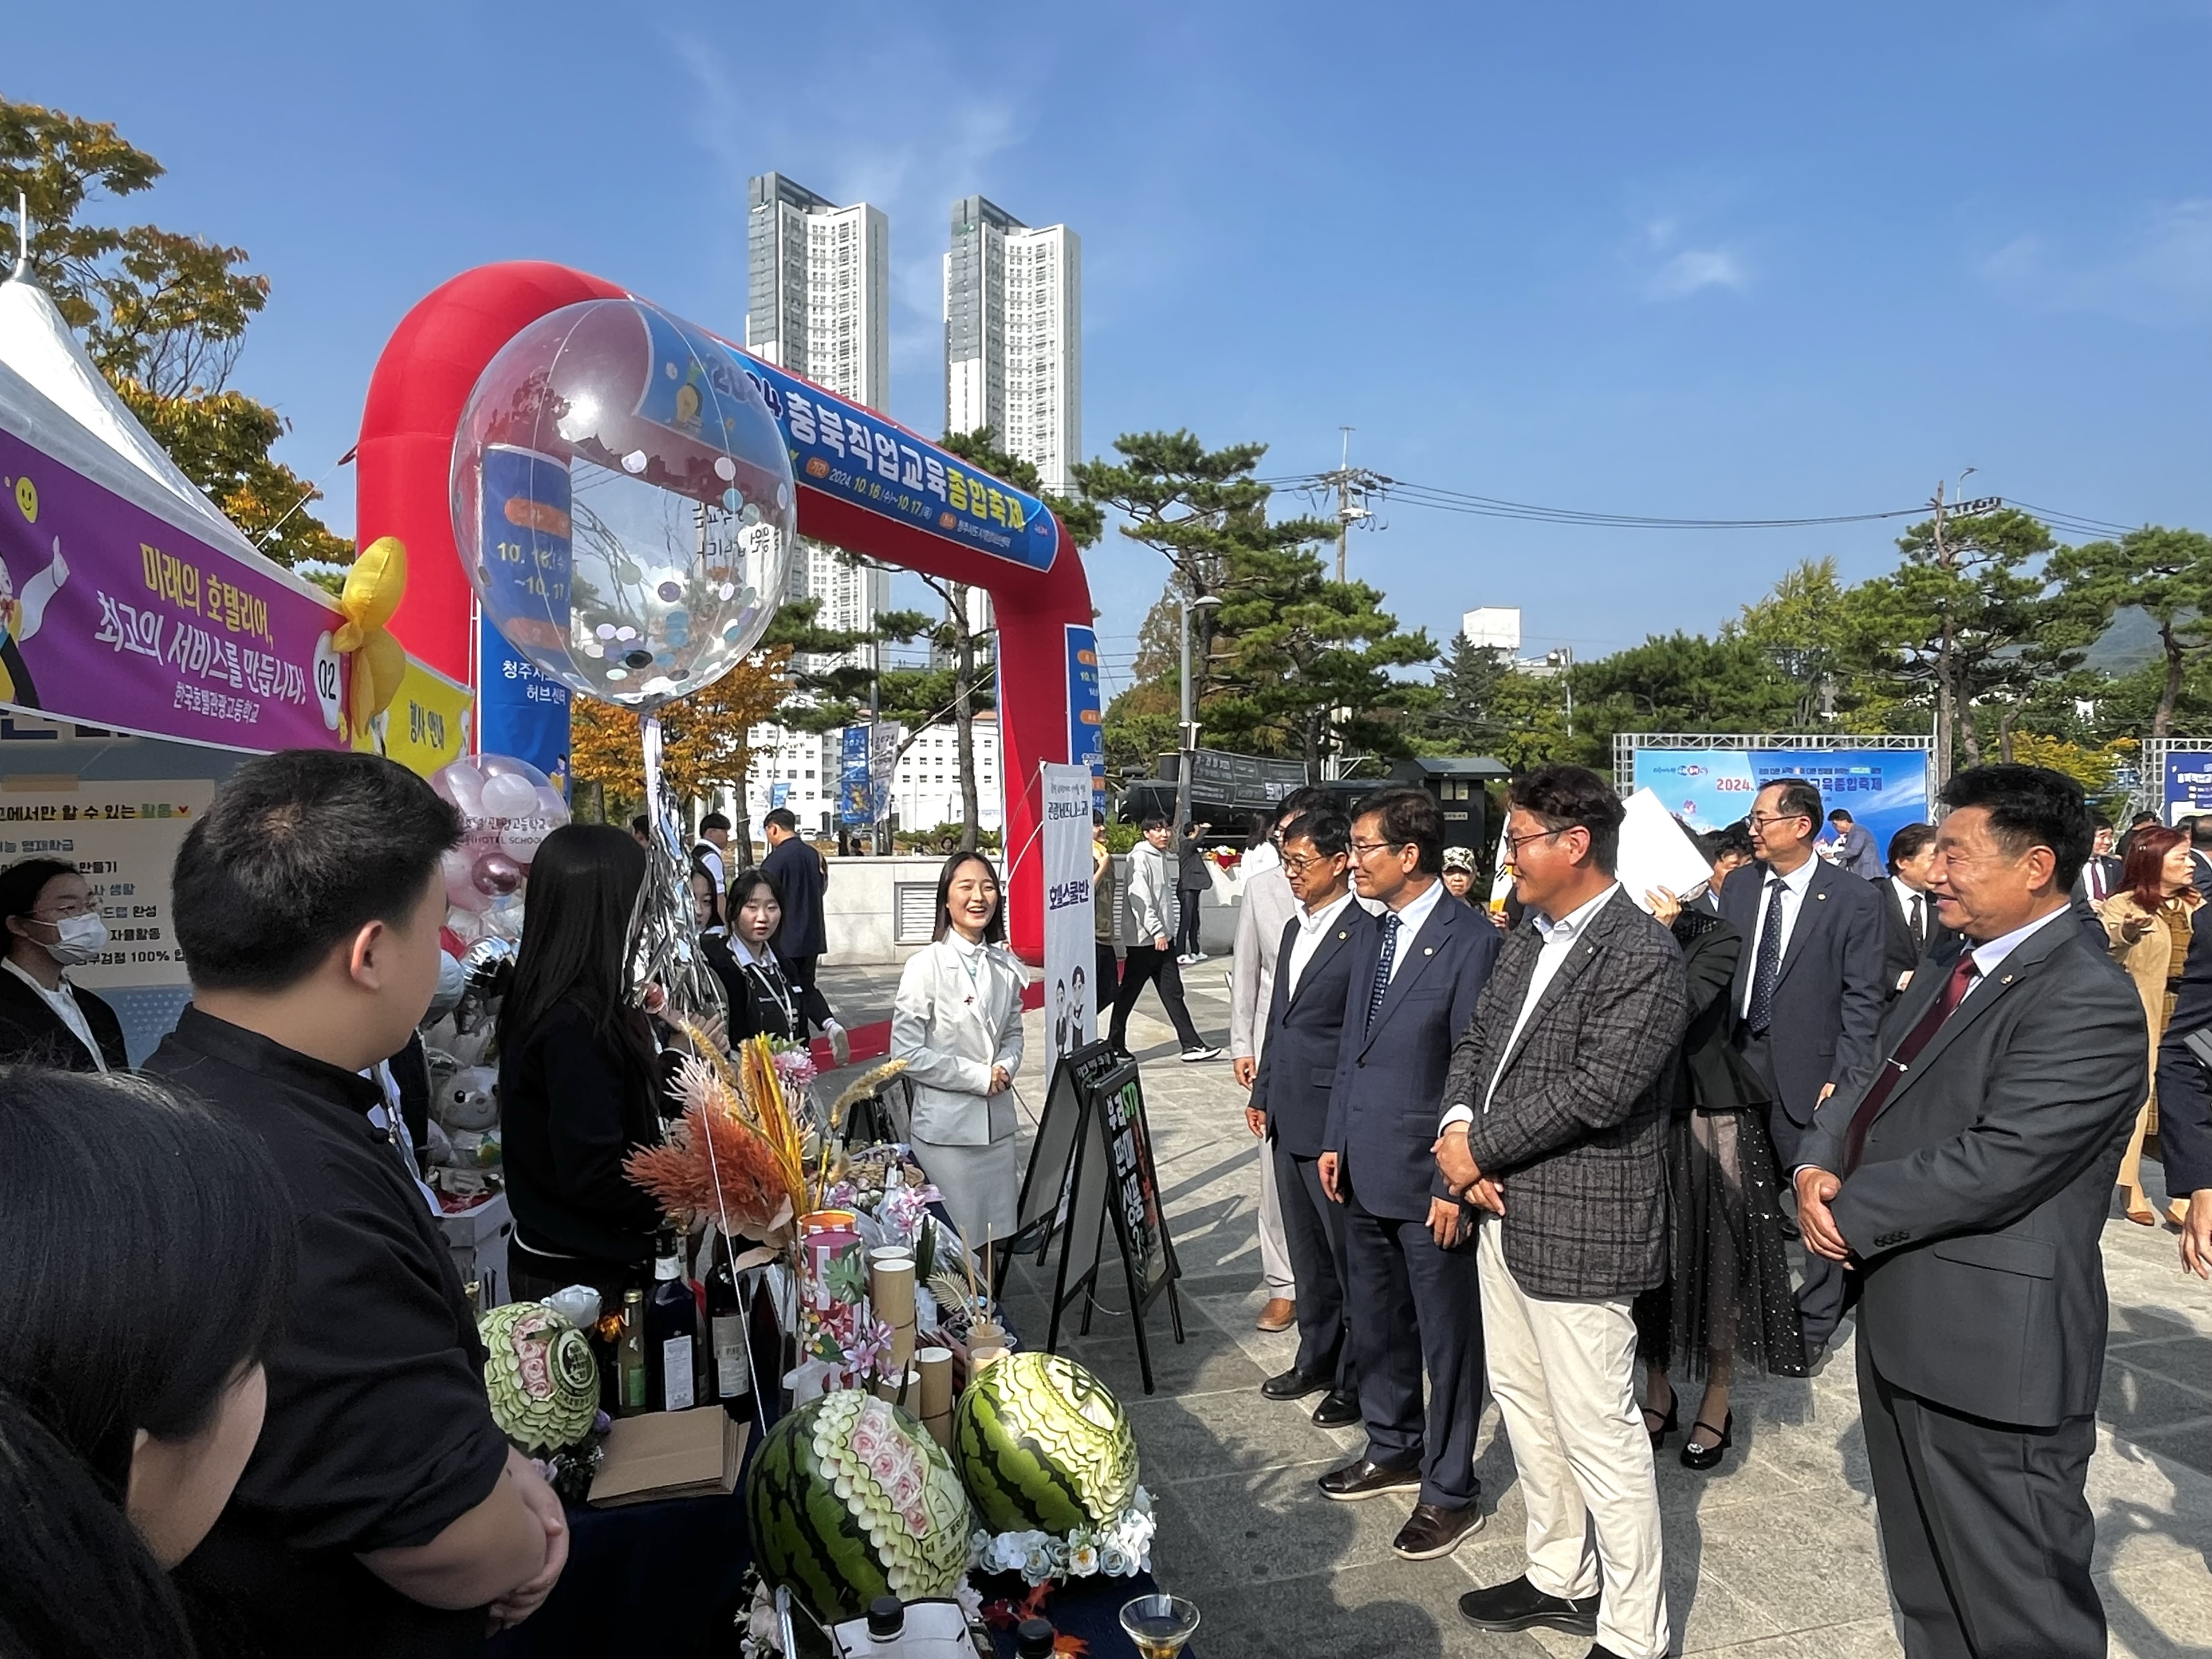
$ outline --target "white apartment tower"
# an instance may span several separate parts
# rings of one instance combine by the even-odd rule
[[[863,203],[841,207],[777,173],[754,176],[749,189],[747,349],[769,361],[879,412],[889,409],[890,276],[888,220],[881,210]],[[802,540],[792,562],[788,597],[818,600],[817,623],[840,631],[866,631],[890,603],[889,573],[857,568],[825,546]],[[838,659],[810,656],[802,665],[823,672]]]
[[[956,433],[991,426],[1001,447],[1036,466],[1045,488],[1063,494],[1070,488],[1072,465],[1081,458],[1081,246],[1079,236],[1063,225],[1032,229],[980,195],[961,198],[952,208],[951,245],[945,259],[945,310],[947,368],[946,428]]]

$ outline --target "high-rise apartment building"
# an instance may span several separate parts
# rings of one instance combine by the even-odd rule
[[[749,274],[746,341],[748,350],[879,412],[889,410],[890,282],[888,217],[865,202],[842,207],[772,172],[750,179],[748,234]],[[860,568],[822,544],[802,541],[794,553],[787,595],[819,601],[817,622],[826,629],[861,633],[872,629],[877,613],[890,608],[890,576],[885,572]],[[800,665],[822,672],[840,659],[811,654]]]
[[[889,410],[890,278],[888,220],[882,210],[864,203],[842,207],[773,172],[750,179],[748,236],[749,281],[746,337],[747,349],[873,410]]]
[[[991,426],[1002,448],[1035,465],[1046,488],[1062,493],[1070,488],[1072,465],[1081,458],[1081,246],[1079,236],[1063,225],[1033,229],[980,195],[960,199],[952,208],[951,246],[945,259],[947,430],[963,432]]]

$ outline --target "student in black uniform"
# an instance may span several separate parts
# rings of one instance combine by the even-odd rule
[[[811,1026],[828,1036],[842,1064],[849,1042],[821,991],[811,985],[803,987],[784,971],[774,946],[783,921],[781,893],[777,883],[761,867],[741,871],[730,884],[729,902],[732,920],[730,950],[738,977],[738,988],[732,990],[730,1034],[732,1042],[762,1033],[779,1041],[804,1041]]]
[[[445,1241],[397,1144],[368,1120],[385,1096],[365,1072],[401,1048],[428,1006],[438,977],[446,904],[440,858],[459,840],[459,815],[418,777],[374,755],[286,751],[245,762],[185,837],[173,876],[173,926],[194,999],[145,1069],[257,1135],[270,1150],[287,1190],[297,1274],[283,1334],[265,1362],[268,1403],[261,1438],[228,1507],[179,1572],[210,1649],[345,1658],[481,1654],[488,1629],[527,1617],[550,1593],[567,1558],[568,1528],[559,1500],[492,1421],[483,1379],[485,1352]]]
[[[72,863],[30,857],[0,871],[0,927],[4,927],[4,957],[0,957],[0,1061],[33,1063],[80,1072],[122,1071],[128,1066],[120,1022],[107,1003],[93,992],[70,985],[65,969],[96,960],[107,946],[107,932],[88,882]]]

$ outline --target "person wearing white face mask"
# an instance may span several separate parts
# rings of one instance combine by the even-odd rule
[[[64,969],[94,962],[108,946],[108,934],[89,883],[74,865],[55,860],[32,857],[0,870],[0,925],[5,927],[5,956],[0,959],[0,1061],[37,1064],[77,1072],[124,1071],[129,1063],[120,1023],[111,1007],[94,992],[70,985]]]

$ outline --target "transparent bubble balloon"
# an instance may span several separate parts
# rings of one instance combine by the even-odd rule
[[[692,326],[637,301],[606,299],[569,306],[540,319],[511,340],[479,377],[455,436],[451,492],[457,545],[485,614],[519,651],[571,690],[646,713],[714,682],[757,645],[782,597],[796,535],[796,495],[787,441],[740,356]]]

